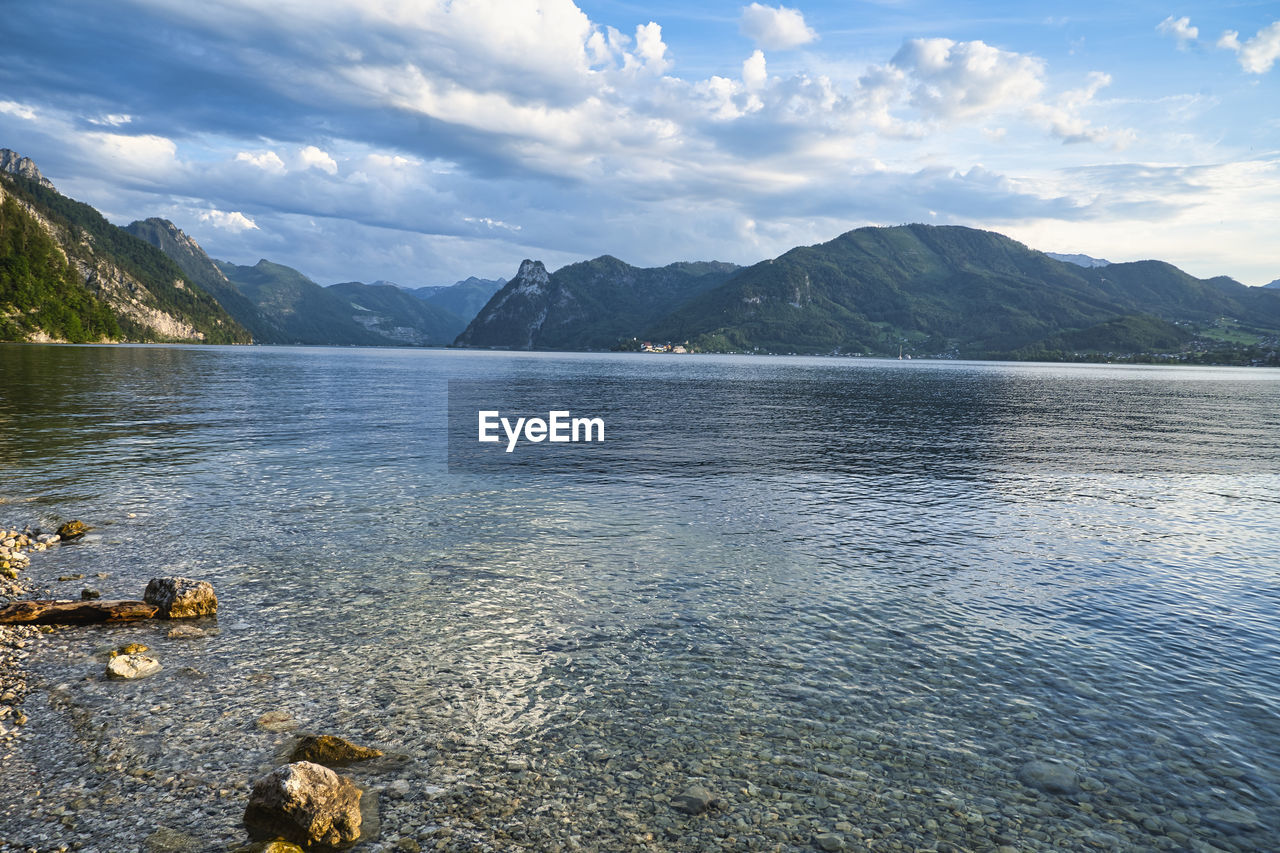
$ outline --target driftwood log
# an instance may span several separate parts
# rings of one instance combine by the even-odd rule
[[[134,600],[97,600],[83,601],[61,600],[27,600],[17,602],[0,609],[0,624],[77,624],[132,621],[154,618],[160,610],[156,605]]]

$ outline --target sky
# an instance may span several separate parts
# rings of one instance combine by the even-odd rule
[[[298,269],[318,282],[390,280],[410,287],[445,284],[473,275],[510,278],[525,257],[552,268],[606,254],[643,267],[693,259],[752,263],[865,226],[921,222],[998,230],[1035,248],[1125,261],[1159,257],[1201,277],[1228,275],[1252,286],[1280,278],[1280,2],[967,2],[960,0],[764,3],[517,0],[43,0],[7,5],[0,19],[0,144],[32,158],[64,194],[92,204],[118,225],[153,216],[171,219],[215,257],[247,265],[263,257]]]

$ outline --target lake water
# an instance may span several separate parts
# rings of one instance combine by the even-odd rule
[[[256,724],[266,711],[285,711],[303,731],[341,735],[389,755],[345,770],[378,802],[377,836],[360,850],[996,850],[1280,850],[1280,372],[1260,370],[695,356],[531,354],[370,349],[2,346],[0,362],[0,525],[45,524],[78,517],[96,529],[86,541],[34,555],[28,574],[40,588],[71,598],[89,584],[109,598],[138,598],[149,577],[173,573],[212,581],[221,606],[207,638],[167,639],[165,623],[61,629],[31,647],[29,721],[0,764],[0,850],[226,850],[247,839],[240,823],[251,781],[284,759],[295,735]],[[593,458],[564,445],[554,470],[470,467],[446,453],[448,383],[561,390],[574,414],[598,407],[636,443]],[[105,681],[105,650],[130,641],[148,645],[165,670],[141,682]],[[1028,774],[1031,761],[1066,766],[1067,785],[1046,791]],[[718,799],[694,817],[670,802],[696,783]]]

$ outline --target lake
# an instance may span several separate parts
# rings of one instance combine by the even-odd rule
[[[175,574],[212,581],[221,604],[206,638],[168,639],[164,623],[59,629],[30,647],[29,721],[0,764],[0,850],[225,850],[247,840],[240,823],[251,781],[285,759],[296,733],[257,723],[266,712],[385,751],[385,758],[343,769],[377,802],[377,837],[359,850],[510,850],[1280,850],[1280,373],[1272,370],[633,354],[534,354],[440,350],[5,345],[0,353],[0,524],[46,526],[77,517],[95,529],[85,540],[33,556],[28,574],[39,589],[74,599],[87,584],[109,598],[140,598],[149,577]],[[479,461],[458,457],[453,419],[508,391],[605,419],[604,445],[536,445]],[[104,680],[106,651],[129,641],[148,645],[165,669],[136,683]],[[716,800],[698,816],[673,807],[689,786],[702,785]]]

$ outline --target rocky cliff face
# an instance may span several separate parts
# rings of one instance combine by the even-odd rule
[[[11,174],[15,174],[34,181],[47,189],[56,191],[54,185],[42,175],[33,160],[22,156],[9,148],[0,149],[0,170]]]
[[[565,302],[566,295],[553,292],[550,275],[541,261],[524,259],[517,273],[489,302],[456,340],[458,346],[499,347],[518,349],[533,349],[539,331],[549,312],[552,302]]]

